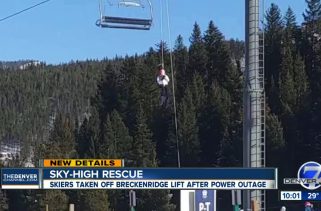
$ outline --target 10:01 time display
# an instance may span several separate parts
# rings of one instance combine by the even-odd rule
[[[281,191],[281,195],[280,199],[283,200],[301,200],[302,197],[301,192],[302,191]]]

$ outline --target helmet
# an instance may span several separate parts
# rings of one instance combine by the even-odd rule
[[[162,77],[163,76],[165,75],[165,70],[163,69],[161,69],[159,73]]]
[[[305,202],[305,207],[311,207],[313,205],[309,202]]]

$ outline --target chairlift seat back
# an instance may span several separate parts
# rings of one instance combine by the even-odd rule
[[[128,18],[120,17],[103,16],[100,22],[99,20],[97,25],[100,25],[101,27],[114,28],[136,29],[145,30],[149,30],[152,24],[152,20],[150,19],[129,18]]]
[[[110,15],[104,15],[103,12],[100,12],[100,17],[101,18],[96,21],[96,25],[100,27],[107,28],[129,29],[145,30],[149,30],[151,28],[153,20],[152,10],[152,6],[150,0],[147,0],[148,3],[150,8],[149,13],[150,17],[148,18],[140,18],[126,17],[122,17]],[[127,7],[140,7],[144,8],[144,5],[139,2],[141,1],[124,0],[123,1],[119,1],[118,5],[121,5]]]

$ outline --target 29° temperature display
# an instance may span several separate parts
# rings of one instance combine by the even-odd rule
[[[280,199],[283,200],[295,200],[312,201],[321,201],[321,192],[303,191],[281,191],[280,194]]]
[[[313,201],[311,200],[317,201],[321,200],[321,192],[316,192],[302,191],[302,200],[308,200]]]

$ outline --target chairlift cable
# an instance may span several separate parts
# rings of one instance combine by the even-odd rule
[[[160,45],[161,49],[161,65],[165,66],[164,65],[164,48],[163,33],[163,7],[162,0],[160,0],[160,20],[161,18],[160,22],[160,26],[161,40],[160,44],[161,46]]]
[[[15,16],[29,10],[41,5],[50,1],[51,0],[47,0],[43,1],[27,8],[12,14],[1,19],[0,18],[0,22]]]
[[[170,18],[169,11],[169,7],[168,0],[166,0],[166,4],[167,22],[168,31],[169,43],[170,63],[171,71],[172,82],[173,98],[174,115],[175,125],[175,133],[176,139],[177,157],[178,166],[180,169],[180,151],[178,135],[178,129],[177,112],[175,94],[175,88],[174,77],[173,58],[171,42],[171,34],[170,25],[170,21],[169,16]]]

